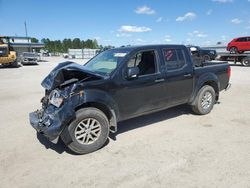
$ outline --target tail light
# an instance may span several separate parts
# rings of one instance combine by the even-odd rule
[[[229,64],[227,71],[228,78],[230,81],[231,72],[231,68]]]

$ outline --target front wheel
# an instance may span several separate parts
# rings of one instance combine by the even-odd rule
[[[108,139],[109,129],[109,123],[107,118],[103,112],[98,109],[90,107],[89,108],[85,108],[81,109],[76,112],[76,119],[67,127],[66,127],[61,136],[61,137],[65,144],[67,144],[67,142],[64,138],[68,136],[70,137],[72,141],[71,143],[67,145],[69,149],[79,154],[84,154],[92,152],[97,150],[103,146],[107,140]]]
[[[194,106],[192,106],[192,110],[197,114],[202,115],[208,114],[213,108],[215,101],[215,92],[213,88],[214,87],[208,86],[210,85],[206,85],[201,88],[196,97],[195,100]]]

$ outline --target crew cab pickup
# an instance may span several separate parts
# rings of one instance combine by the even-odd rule
[[[194,61],[198,59],[200,59],[200,61],[205,62],[203,61],[208,61],[215,60],[216,56],[217,58],[217,54],[216,50],[205,49],[198,46],[187,46],[190,51],[192,56],[194,60]]]
[[[80,154],[92,152],[102,147],[108,138],[110,132],[116,133],[117,129],[117,122],[158,111],[182,104],[186,104],[190,105],[196,114],[204,115],[209,113],[218,99],[221,91],[229,87],[230,71],[230,65],[226,62],[206,62],[198,66],[193,64],[190,52],[184,45],[150,45],[146,46],[139,46],[110,49],[99,54],[90,60],[84,65],[77,64],[69,61],[58,64],[43,81],[42,85],[45,89],[45,95],[42,100],[42,109],[34,112],[30,113],[30,123],[38,132],[42,134],[55,144],[60,137],[67,146],[73,151]]]

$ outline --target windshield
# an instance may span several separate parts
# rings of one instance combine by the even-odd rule
[[[26,57],[36,57],[36,54],[34,53],[23,53],[23,56]]]
[[[128,50],[122,49],[111,49],[113,50],[108,50],[101,53],[96,56],[92,59],[86,64],[85,63],[84,67],[93,72],[104,75],[110,75],[110,73],[116,69],[121,62],[129,52]]]

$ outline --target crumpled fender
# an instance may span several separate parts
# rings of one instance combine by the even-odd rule
[[[91,103],[91,102],[95,103],[99,103],[104,105],[115,112],[116,118],[119,118],[119,112],[118,107],[114,99],[109,95],[105,92],[100,90],[94,89],[83,89],[83,96],[79,98],[79,105],[77,106],[80,106],[86,103]]]

